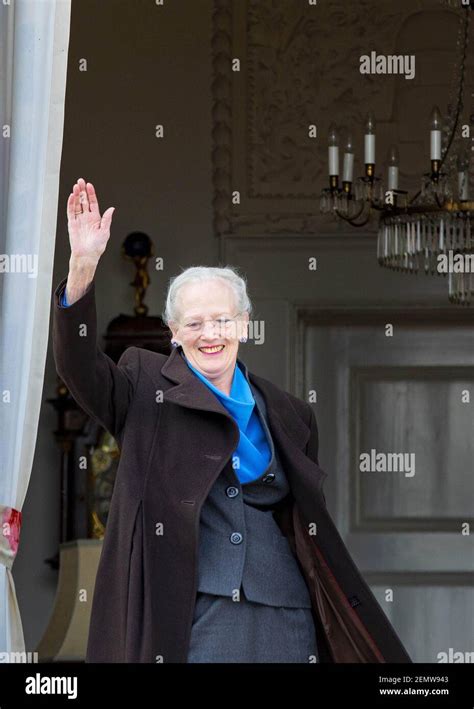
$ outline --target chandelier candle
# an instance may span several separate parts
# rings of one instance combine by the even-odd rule
[[[389,150],[388,155],[388,190],[398,190],[399,161],[398,149],[396,145],[392,145]]]
[[[431,116],[431,161],[437,161],[441,160],[441,129],[442,125],[441,114],[437,106],[436,105],[433,109]]]
[[[346,141],[344,150],[343,169],[343,174],[342,178],[345,191],[350,191],[350,185],[353,180],[354,158],[353,142],[351,134],[348,134]]]
[[[366,166],[366,172],[368,176],[374,175],[373,166],[375,163],[375,118],[373,113],[369,112],[366,118],[364,144],[364,158]],[[369,166],[371,166],[369,170]]]
[[[335,124],[331,124],[329,129],[328,146],[329,175],[330,179],[330,188],[337,188],[338,184],[339,168],[339,157],[338,136]]]

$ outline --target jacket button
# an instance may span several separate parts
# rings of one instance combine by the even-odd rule
[[[226,495],[230,498],[236,497],[239,493],[239,489],[237,487],[233,486],[230,486],[226,488]]]
[[[235,532],[230,535],[230,540],[232,544],[239,544],[242,542],[243,538],[242,534],[237,532]]]
[[[275,477],[275,474],[273,473],[267,473],[262,479],[262,481],[266,483],[270,483],[274,481]]]

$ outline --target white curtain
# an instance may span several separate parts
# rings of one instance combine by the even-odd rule
[[[11,570],[21,538],[20,529],[21,511],[28,487],[35,448],[48,338],[63,126],[71,0],[0,0],[0,349],[0,653],[25,651],[23,632]]]

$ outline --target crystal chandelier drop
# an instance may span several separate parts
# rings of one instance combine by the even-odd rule
[[[474,295],[474,201],[469,193],[470,145],[474,140],[469,134],[474,115],[468,115],[463,126],[465,70],[470,24],[470,8],[466,7],[461,11],[457,45],[457,58],[447,114],[444,124],[439,108],[435,106],[432,110],[430,121],[430,170],[422,176],[420,190],[410,198],[407,191],[399,189],[399,158],[397,146],[390,146],[387,158],[387,186],[375,172],[376,121],[373,113],[369,112],[365,121],[364,152],[365,174],[353,181],[354,155],[352,134],[347,134],[344,144],[342,185],[339,184],[339,137],[337,128],[333,123],[329,129],[328,147],[329,169],[329,187],[322,190],[320,198],[320,212],[329,213],[355,227],[364,227],[376,214],[378,218],[377,257],[380,266],[408,273],[423,271],[427,274],[448,276],[449,301],[469,306]]]

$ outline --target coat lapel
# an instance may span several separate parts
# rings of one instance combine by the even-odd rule
[[[321,495],[322,485],[328,474],[306,455],[306,446],[312,433],[288,399],[287,394],[267,380],[249,372],[245,364],[238,358],[238,362],[242,367],[249,382],[260,390],[265,401],[269,427],[275,444],[281,456],[292,492],[299,504],[304,516],[311,515],[312,501],[323,504]],[[192,371],[187,365],[180,348],[175,348],[171,353],[161,369],[161,374],[176,385],[164,392],[164,400],[192,409],[218,413],[226,417],[228,425],[218,429],[211,423],[207,435],[208,446],[213,451],[201,452],[204,464],[199,482],[206,491],[222,468],[222,461],[230,458],[238,444],[239,430],[233,418],[214,394]],[[204,431],[205,422],[201,418],[199,428]]]
[[[227,417],[234,423],[234,419],[214,394],[189,368],[181,354],[181,348],[177,348],[172,351],[161,370],[163,376],[176,384],[163,394],[163,399],[185,407],[219,413]],[[285,394],[265,380],[249,372],[246,365],[238,358],[238,362],[244,371],[249,382],[259,388],[265,400],[271,429],[281,444],[295,446],[300,450],[304,449],[310,436],[310,430],[297,414],[289,406]]]
[[[192,371],[186,363],[181,354],[181,348],[176,348],[171,353],[167,359],[161,370],[163,376],[175,383],[175,385],[166,391],[163,396],[164,400],[189,408],[209,411],[219,413],[233,419],[219,400],[213,393]]]

